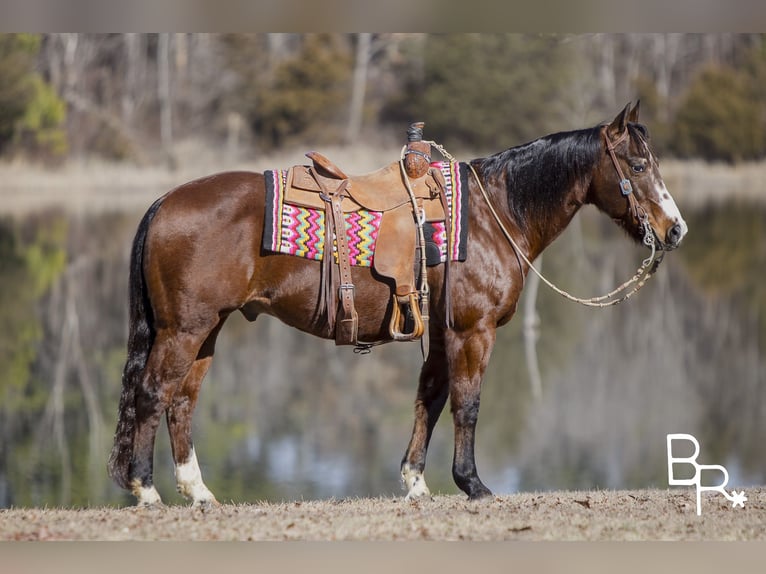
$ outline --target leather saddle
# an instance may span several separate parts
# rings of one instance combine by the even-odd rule
[[[379,275],[393,280],[395,287],[392,296],[393,309],[389,329],[392,339],[400,341],[419,339],[427,329],[428,316],[427,287],[425,283],[425,248],[422,238],[422,224],[426,221],[449,221],[444,178],[439,169],[430,168],[420,177],[412,179],[405,173],[400,162],[395,162],[366,175],[350,176],[319,152],[306,153],[313,165],[297,165],[289,169],[284,201],[289,204],[326,211],[325,246],[332,246],[334,233],[338,252],[337,265],[333,265],[334,257],[324,257],[321,304],[335,333],[336,344],[359,344],[357,337],[358,320],[354,303],[354,290],[350,272],[343,214],[364,209],[382,213],[373,260],[373,267]],[[420,274],[421,288],[416,285],[417,252],[419,247],[423,262]],[[409,332],[405,332],[405,324],[413,326]],[[338,306],[335,293],[341,300]],[[340,315],[336,321],[336,308]]]
[[[395,162],[368,174],[357,176],[346,176],[342,170],[320,153],[313,151],[306,154],[313,162],[313,166],[294,166],[290,171],[285,199],[287,203],[312,208],[323,209],[325,205],[319,194],[326,188],[336,188],[339,181],[347,180],[346,193],[342,202],[343,212],[352,212],[361,209],[386,213],[404,206],[411,206],[411,201],[406,190],[399,163]],[[444,221],[445,214],[439,198],[440,190],[445,186],[444,177],[438,169],[432,168],[423,177],[408,180],[416,198],[426,211],[426,221]]]

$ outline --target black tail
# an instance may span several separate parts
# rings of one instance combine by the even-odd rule
[[[127,348],[127,358],[122,377],[122,389],[118,411],[118,421],[114,439],[114,443],[108,463],[108,475],[122,488],[129,489],[129,476],[135,430],[136,410],[136,390],[147,362],[155,337],[152,312],[143,271],[144,248],[148,230],[154,217],[162,202],[160,197],[147,211],[140,223],[133,242],[130,265],[129,280],[129,334]]]

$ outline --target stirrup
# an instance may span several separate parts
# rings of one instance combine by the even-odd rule
[[[415,291],[405,296],[398,297],[395,293],[392,296],[392,314],[389,329],[390,335],[394,341],[411,341],[420,338],[424,332],[424,324],[418,304],[418,295]],[[414,326],[412,332],[408,333],[403,333],[401,329],[404,322],[400,305],[408,305],[414,321]]]

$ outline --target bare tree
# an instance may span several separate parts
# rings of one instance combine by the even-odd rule
[[[367,81],[368,68],[371,52],[371,33],[359,33],[357,36],[357,41],[351,100],[349,118],[345,138],[347,143],[351,143],[357,139],[361,129]]]
[[[125,33],[124,38],[126,57],[126,84],[123,90],[121,100],[123,121],[132,128],[136,119],[136,111],[141,103],[146,72],[145,47],[146,39],[145,35],[134,33]]]
[[[97,478],[102,472],[102,455],[105,445],[104,423],[99,398],[86,360],[80,322],[81,312],[78,308],[78,295],[85,289],[77,278],[87,276],[86,270],[93,262],[84,255],[69,265],[56,287],[50,301],[51,308],[62,309],[62,313],[50,313],[51,317],[59,318],[58,333],[58,347],[55,352],[52,386],[38,434],[38,455],[43,450],[42,446],[53,437],[61,465],[60,504],[67,505],[71,502],[72,480],[72,466],[70,448],[65,426],[65,393],[70,374],[75,373],[77,382],[84,401],[89,430],[88,439],[89,484],[95,484],[104,481]]]
[[[540,319],[536,309],[538,289],[540,284],[540,277],[534,273],[530,273],[528,277],[524,300],[523,334],[526,360],[533,399],[538,402],[542,396],[542,383],[537,354],[537,343],[540,333]],[[536,259],[536,266],[539,271],[542,267],[542,255]]]
[[[172,34],[168,33],[160,33],[158,41],[158,97],[160,105],[160,132],[162,148],[170,162],[172,156],[173,133],[172,130],[173,110],[171,88],[170,67]]]
[[[609,106],[613,106],[616,99],[615,57],[616,46],[614,37],[609,34],[603,34],[598,36],[597,44],[598,56],[597,68],[598,70],[597,75],[603,99],[605,105]]]

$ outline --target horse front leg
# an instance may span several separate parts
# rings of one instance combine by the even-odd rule
[[[454,426],[454,453],[452,473],[456,484],[472,500],[489,496],[493,493],[483,484],[478,475],[474,456],[475,432],[479,412],[481,383],[495,340],[495,325],[479,325],[470,330],[461,332],[449,331],[448,336],[447,355],[450,365],[449,393]]]
[[[415,406],[415,419],[411,438],[401,464],[401,475],[407,491],[407,500],[431,495],[424,478],[427,451],[434,427],[444,407],[449,391],[447,364],[444,350],[443,337],[439,334],[432,333],[430,353],[421,370]]]

